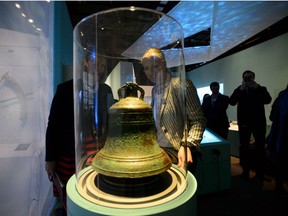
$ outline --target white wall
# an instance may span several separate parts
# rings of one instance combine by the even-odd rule
[[[246,70],[251,70],[255,72],[256,76],[255,81],[261,85],[266,86],[272,97],[272,101],[271,104],[265,106],[267,122],[268,124],[272,124],[268,119],[271,109],[272,104],[279,92],[287,86],[288,82],[288,33],[286,33],[268,41],[257,45],[232,55],[206,65],[194,70],[187,72],[187,77],[191,79],[197,88],[203,87],[208,85],[213,81],[224,82],[224,94],[230,96],[235,88],[242,83],[242,73]],[[227,113],[230,120],[236,120],[236,107],[229,106]]]

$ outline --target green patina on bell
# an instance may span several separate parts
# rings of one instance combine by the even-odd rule
[[[92,162],[92,168],[101,174],[108,176],[120,178],[141,178],[156,175],[164,172],[170,168],[172,164],[171,160],[164,150],[161,149],[156,140],[152,107],[143,101],[144,95],[144,90],[135,83],[127,83],[118,89],[118,93],[119,97],[119,101],[109,108],[109,123],[108,136],[104,147],[97,153]],[[138,90],[141,94],[138,99],[137,95]],[[120,93],[124,92],[124,96]]]

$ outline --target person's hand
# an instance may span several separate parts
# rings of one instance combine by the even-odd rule
[[[258,84],[253,80],[249,81],[243,81],[242,85],[240,86],[240,90],[256,89],[258,88]]]
[[[54,176],[55,176],[55,172],[56,162],[54,161],[46,161],[45,166],[45,167],[49,180],[52,181]]]
[[[178,167],[185,168],[185,148],[182,146],[181,146],[178,152]],[[191,149],[187,147],[187,163],[192,163],[193,161],[192,155],[190,150]]]

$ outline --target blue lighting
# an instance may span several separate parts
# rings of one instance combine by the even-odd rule
[[[286,1],[230,1],[181,1],[167,14],[176,19],[182,26],[184,33],[184,37],[188,37],[206,29],[211,27],[210,46],[196,47],[190,47],[184,48],[185,60],[185,64],[190,64],[199,63],[212,60],[270,26],[287,16],[288,16],[288,2]],[[129,57],[129,53],[144,53],[147,48],[144,44],[153,44],[154,47],[165,47],[170,43],[169,38],[165,37],[165,31],[161,28],[165,26],[165,18],[161,19],[144,34],[130,47],[122,54]],[[173,62],[173,57],[178,55],[165,51],[165,55],[171,66],[177,65],[177,62]]]

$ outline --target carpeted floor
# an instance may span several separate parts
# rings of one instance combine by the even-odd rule
[[[275,183],[272,177],[267,177],[268,181],[264,181],[262,187],[257,180],[254,172],[250,172],[250,180],[245,180],[239,177],[242,171],[239,162],[238,158],[231,157],[231,189],[225,191],[204,195],[198,196],[197,203],[197,216],[250,216],[288,216],[288,193],[280,194],[274,191]],[[288,192],[288,182],[285,182],[285,188]]]

